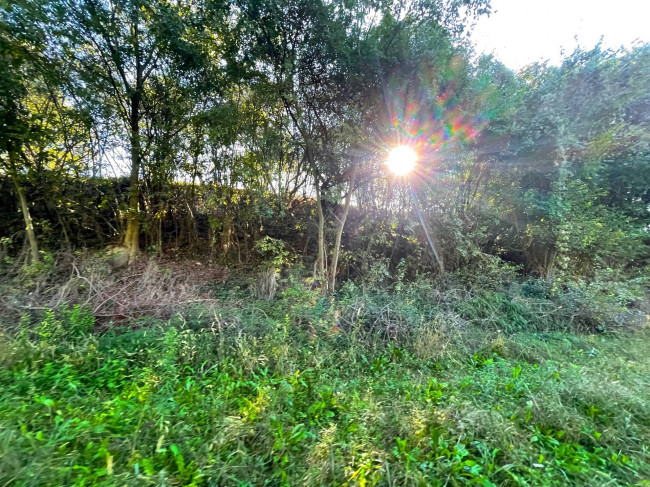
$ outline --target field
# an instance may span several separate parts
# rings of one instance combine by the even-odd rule
[[[39,316],[25,315],[18,326],[0,335],[0,485],[329,485],[390,486],[413,485],[633,486],[649,485],[650,349],[648,330],[602,334],[494,329],[485,318],[454,325],[464,315],[437,310],[428,321],[414,308],[406,315],[407,298],[365,295],[349,288],[335,300],[294,284],[280,293],[274,302],[252,300],[239,290],[214,289],[220,306],[188,308],[164,320],[145,317],[108,330],[80,307],[62,307]],[[366,320],[373,305],[395,314],[385,325]],[[457,308],[465,311],[476,302],[464,301]]]

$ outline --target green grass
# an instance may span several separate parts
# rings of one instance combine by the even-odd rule
[[[647,330],[629,336],[578,336],[560,333],[484,334],[477,328],[462,331],[475,348],[443,353],[422,353],[422,341],[387,339],[335,327],[336,315],[326,301],[295,292],[282,295],[276,304],[249,302],[210,314],[196,310],[167,322],[146,322],[101,334],[92,331],[93,319],[77,309],[49,314],[32,327],[26,318],[16,332],[0,335],[0,485],[390,485],[458,485],[596,486],[649,485],[650,395],[650,344]]]

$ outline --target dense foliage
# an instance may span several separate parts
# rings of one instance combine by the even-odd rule
[[[577,49],[556,66],[538,62],[515,73],[490,56],[477,56],[467,35],[476,19],[491,12],[488,0],[0,0],[0,482],[4,485],[521,485],[648,485],[649,354],[647,337],[650,246],[650,45],[639,44],[629,50]],[[386,165],[388,154],[395,147],[409,147],[418,159],[412,172],[397,177]]]
[[[650,50],[644,44],[629,51],[578,50],[557,67],[537,64],[516,74],[489,57],[474,58],[464,35],[473,18],[490,11],[486,2],[423,1],[417,2],[318,2],[297,0],[200,2],[20,0],[3,4],[0,38],[4,64],[1,87],[3,129],[0,141],[3,254],[15,256],[27,235],[32,260],[39,260],[38,251],[99,246],[122,241],[132,262],[140,250],[205,250],[231,261],[256,262],[255,242],[266,235],[286,242],[293,256],[312,268],[323,289],[336,286],[336,275],[360,275],[379,258],[393,271],[403,257],[411,274],[436,269],[418,242],[424,239],[403,180],[388,174],[383,163],[390,148],[401,143],[415,147],[421,160],[410,179],[447,271],[478,264],[493,255],[540,276],[569,281],[622,281],[643,277],[648,257],[648,206],[650,199],[648,92]]]
[[[388,342],[361,322],[337,329],[335,312],[319,294],[293,286],[282,292],[276,304],[224,295],[215,316],[191,312],[167,322],[141,320],[137,329],[115,329],[102,335],[90,334],[94,318],[74,308],[49,313],[32,329],[25,320],[13,336],[2,334],[0,361],[0,481],[15,485],[483,485],[559,486],[574,485],[646,485],[650,470],[647,441],[650,406],[647,394],[650,369],[647,334],[629,338],[580,338],[558,333],[486,333],[483,326],[471,325],[470,341],[456,342],[433,322],[420,325],[418,335]],[[348,290],[348,297],[373,308],[378,303]],[[349,300],[339,311],[353,320],[356,315]],[[466,303],[464,313],[481,313],[480,303]]]

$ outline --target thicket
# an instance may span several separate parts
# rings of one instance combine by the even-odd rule
[[[490,57],[473,57],[464,33],[474,17],[490,11],[486,1],[467,2],[463,10],[455,2],[320,2],[306,1],[183,3],[129,1],[68,3],[64,0],[24,0],[2,4],[0,50],[6,65],[0,85],[2,129],[0,136],[0,251],[6,267],[42,260],[43,253],[120,245],[131,263],[139,253],[205,255],[224,264],[256,265],[265,260],[259,246],[268,238],[283,242],[283,264],[302,263],[324,292],[333,292],[346,280],[400,272],[412,279],[423,273],[436,273],[409,193],[416,195],[446,270],[481,273],[499,260],[518,268],[522,275],[546,278],[554,292],[592,292],[595,300],[611,298],[622,304],[643,297],[650,254],[647,235],[650,179],[647,88],[650,52],[644,44],[627,51],[577,50],[556,67],[537,63],[515,74]],[[412,146],[420,156],[415,172],[405,180],[387,173],[384,163],[389,148],[401,144]]]

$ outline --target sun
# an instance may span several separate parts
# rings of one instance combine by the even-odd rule
[[[404,176],[411,172],[415,167],[417,159],[417,154],[412,148],[405,146],[399,146],[392,149],[389,153],[386,164],[391,172],[398,176]]]

